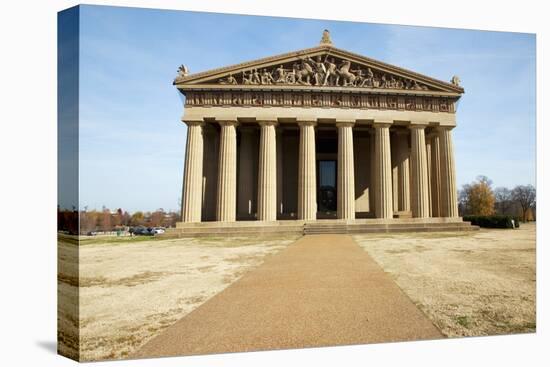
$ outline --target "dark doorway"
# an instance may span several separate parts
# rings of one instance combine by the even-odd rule
[[[336,189],[337,173],[337,160],[318,160],[317,171],[317,191],[318,211],[326,213],[331,212],[336,212],[337,208],[337,193]]]

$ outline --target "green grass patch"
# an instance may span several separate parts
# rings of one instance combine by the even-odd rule
[[[123,236],[119,237],[115,236],[99,237],[83,237],[85,236],[79,238],[79,245],[82,246],[88,245],[109,244],[123,244],[144,242],[151,241],[159,241],[166,240],[168,239],[160,237],[152,236]]]
[[[469,316],[458,316],[456,319],[457,323],[462,326],[466,328],[469,328],[471,323],[468,317]]]

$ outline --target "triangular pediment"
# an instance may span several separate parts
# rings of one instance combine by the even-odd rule
[[[185,67],[181,66],[178,75],[173,83],[181,90],[200,88],[230,87],[239,89],[258,88],[267,88],[274,89],[292,87],[304,87],[318,89],[339,89],[343,88],[362,90],[428,91],[454,94],[458,95],[464,92],[463,88],[458,85],[457,79],[453,78],[454,83],[446,82],[439,80],[408,70],[333,47],[325,44],[320,46],[242,63],[189,75]]]

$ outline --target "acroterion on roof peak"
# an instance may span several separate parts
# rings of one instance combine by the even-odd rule
[[[329,30],[325,29],[322,34],[322,37],[320,43],[322,45],[333,45],[332,40],[331,42],[330,34]]]

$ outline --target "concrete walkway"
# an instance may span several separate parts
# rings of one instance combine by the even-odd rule
[[[284,250],[267,258],[264,264],[246,274],[239,280],[183,318],[143,346],[133,357],[143,357],[253,351],[259,350],[296,348],[442,338],[442,334],[398,287],[395,283],[349,235],[313,235],[303,237]]]

